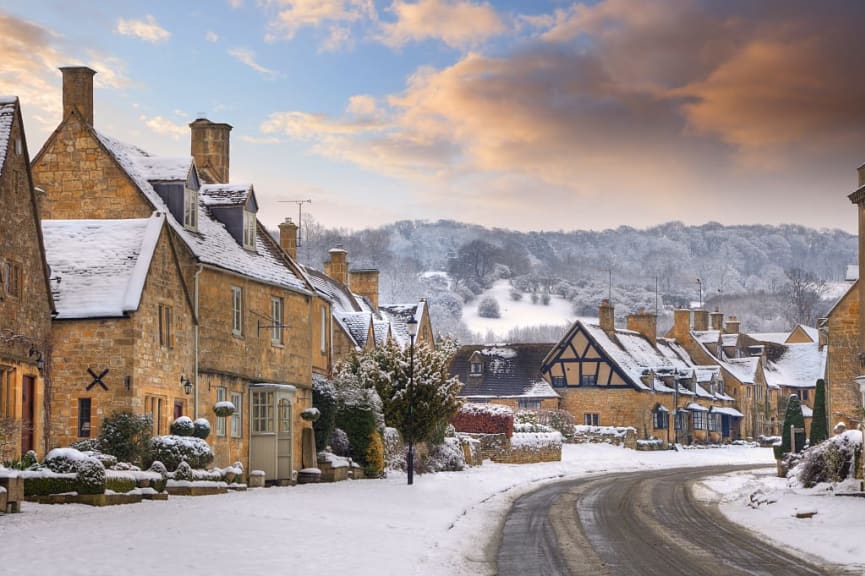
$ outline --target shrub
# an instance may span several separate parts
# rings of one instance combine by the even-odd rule
[[[174,474],[174,479],[180,481],[194,481],[194,476],[193,471],[189,463],[185,461],[179,463]]]
[[[151,464],[148,471],[160,474],[163,478],[167,478],[167,469],[163,463],[158,460],[154,460]]]
[[[516,289],[512,289],[510,292],[510,298],[514,301],[521,301],[523,296],[522,292]]]
[[[106,478],[106,490],[110,490],[117,493],[128,493],[136,488],[136,483],[135,479],[125,476],[108,475]]]
[[[168,470],[176,470],[180,463],[186,461],[192,468],[204,468],[212,462],[214,457],[213,453],[206,441],[198,438],[172,435],[154,437],[151,441],[150,464],[156,460],[161,461]]]
[[[236,410],[236,408],[232,402],[228,401],[221,401],[214,404],[213,410],[216,416],[221,417],[227,417],[232,415]]]
[[[811,444],[816,446],[828,438],[828,426],[826,412],[825,380],[821,379],[816,381],[816,387],[812,420],[810,434],[810,440]]]
[[[24,488],[25,496],[39,496],[72,492],[77,490],[76,484],[77,480],[76,476],[72,474],[66,474],[62,475],[50,475],[52,476],[41,475],[32,477],[24,476]]]
[[[200,439],[204,440],[208,437],[211,432],[211,426],[208,420],[204,418],[197,418],[193,423],[194,427],[192,436]]]
[[[478,303],[478,316],[485,318],[500,318],[501,316],[500,308],[497,300],[490,296],[486,296]]]
[[[319,410],[320,416],[313,424],[316,446],[320,450],[331,444],[331,436],[334,432],[336,407],[335,390],[331,381],[315,379],[313,389],[313,406]]]
[[[782,432],[782,444],[781,451],[783,455],[794,451],[799,452],[803,450],[805,446],[805,427],[804,418],[799,397],[795,394],[790,394],[787,404]],[[795,432],[794,436],[795,444],[795,450],[792,449],[791,443],[790,432],[791,426],[800,431]]]
[[[149,447],[152,425],[152,421],[149,415],[137,415],[130,412],[116,412],[103,421],[96,448],[103,453],[112,455],[119,461],[140,464],[144,461]]]
[[[377,424],[374,410],[369,402],[360,401],[340,406],[336,416],[336,423],[348,436],[350,456],[366,467],[368,463],[366,459],[372,434],[376,432]]]
[[[537,412],[538,418],[538,423],[551,428],[561,433],[564,441],[567,442],[572,441],[575,435],[575,431],[574,427],[576,423],[574,417],[570,412],[563,410],[541,410]]]
[[[45,458],[45,464],[51,472],[58,473],[77,473],[79,464],[90,458],[77,450],[70,448],[57,448],[50,451]]]
[[[801,455],[792,471],[797,480],[805,487],[811,487],[818,483],[825,482],[841,482],[847,479],[853,467],[858,445],[849,432],[834,437],[820,444],[807,449]]]
[[[384,457],[385,469],[396,469],[400,470],[405,469],[405,462],[404,445],[398,430],[391,427],[386,427],[383,434]]]
[[[330,445],[333,453],[339,456],[346,457],[350,456],[350,451],[351,449],[348,436],[345,431],[340,428],[334,428]]]
[[[172,435],[187,437],[193,435],[195,428],[194,422],[188,416],[180,416],[170,425],[170,431]]]
[[[437,444],[431,446],[426,457],[422,463],[422,471],[429,472],[452,471],[462,471],[465,467],[465,456],[460,441],[455,438],[445,438],[444,442]]]
[[[546,306],[550,304],[551,298],[551,296],[549,292],[544,292],[541,296],[541,301],[542,305]]]
[[[68,446],[82,452],[101,452],[98,438],[88,438],[75,441]]]
[[[375,478],[382,477],[384,472],[384,448],[382,438],[377,430],[373,430],[370,434],[365,457],[365,461],[364,472],[366,477],[371,478]]]
[[[106,476],[105,469],[101,462],[92,458],[88,458],[79,461],[76,480],[76,491],[80,494],[101,494],[105,492],[106,484]]]
[[[507,406],[491,404],[473,404],[469,403],[462,406],[451,422],[457,432],[495,434],[505,434],[508,438],[512,437],[514,426],[514,414],[512,409]]]

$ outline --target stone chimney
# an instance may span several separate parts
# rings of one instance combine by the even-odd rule
[[[603,299],[599,307],[599,325],[605,332],[612,333],[615,329],[615,323],[614,308],[608,299]]]
[[[857,329],[858,335],[858,350],[853,351],[858,354],[865,351],[865,165],[858,167],[858,189],[847,197],[851,202],[857,205],[858,235],[858,259],[859,269],[858,292],[860,304],[858,318],[859,325]],[[829,414],[833,414],[833,400],[829,395]]]
[[[693,311],[693,322],[695,331],[707,331],[709,328],[709,312],[704,309],[697,309]]]
[[[284,222],[279,224],[279,242],[281,247],[293,260],[297,260],[297,236],[298,226],[294,223],[290,217],[287,217]]]
[[[329,250],[330,260],[324,263],[324,270],[326,275],[335,280],[349,287],[347,252],[340,243],[334,248]]]
[[[865,164],[864,164],[858,168],[858,185],[860,188],[865,185]]]
[[[378,312],[379,298],[379,270],[373,269],[367,269],[363,270],[353,270],[349,272],[349,284],[353,292],[368,299],[372,305],[374,310]]]
[[[189,124],[191,131],[191,154],[201,177],[207,184],[229,183],[230,145],[230,132],[233,126],[223,123],[214,123],[205,118],[199,118]]]
[[[674,321],[672,329],[667,333],[679,342],[683,342],[690,331],[691,325],[691,311],[688,309],[674,309]]]
[[[710,321],[711,329],[714,330],[721,331],[723,328],[723,319],[724,313],[719,312],[717,308],[714,312],[710,313]]]
[[[657,318],[655,314],[640,310],[640,312],[633,314],[627,316],[627,328],[639,333],[650,341],[654,347],[657,341]]]
[[[62,96],[63,102],[63,119],[67,118],[73,109],[77,109],[87,124],[93,126],[94,115],[93,92],[93,77],[97,72],[85,66],[71,66],[69,67],[61,67],[63,82]]]
[[[730,316],[727,321],[724,332],[728,334],[738,334],[740,331],[740,323],[736,316]]]

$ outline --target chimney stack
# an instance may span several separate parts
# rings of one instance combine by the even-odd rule
[[[334,248],[329,250],[330,260],[324,263],[325,274],[331,278],[349,287],[347,252],[340,243]]]
[[[223,184],[229,182],[230,149],[230,133],[232,126],[225,123],[214,123],[205,118],[199,118],[189,124],[191,131],[191,153],[200,174],[205,183],[214,184]]]
[[[599,307],[599,324],[602,330],[608,333],[614,332],[615,328],[614,308],[608,299],[603,299]]]
[[[691,325],[691,311],[688,309],[674,309],[674,321],[672,329],[667,334],[681,343],[685,340],[690,331]]]
[[[640,312],[633,314],[627,316],[627,328],[639,333],[650,341],[653,346],[656,346],[657,338],[657,318],[655,314],[640,310]]]
[[[864,164],[858,168],[858,185],[860,188],[865,185],[865,164]]]
[[[740,331],[740,323],[736,316],[730,316],[726,322],[725,333],[730,334],[738,334]]]
[[[294,223],[290,217],[287,217],[284,222],[279,224],[279,241],[281,248],[291,257],[292,261],[297,259],[297,236],[298,226]]]
[[[368,299],[375,311],[378,311],[379,299],[379,271],[375,269],[367,269],[365,270],[353,270],[349,272],[349,285],[353,292]]]
[[[694,331],[707,331],[709,324],[709,314],[707,310],[703,309],[698,309],[693,311],[693,315]]]
[[[715,311],[710,314],[710,321],[711,329],[714,330],[721,331],[723,328],[723,314],[716,309]]]
[[[93,76],[97,73],[90,68],[83,66],[71,66],[69,67],[61,67],[63,86],[62,90],[63,108],[63,119],[67,118],[74,109],[78,111],[89,126],[93,126],[94,113],[93,94]]]

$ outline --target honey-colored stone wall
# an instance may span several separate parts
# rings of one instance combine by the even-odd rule
[[[829,425],[831,429],[837,422],[843,422],[850,428],[858,425],[861,411],[861,398],[854,378],[865,372],[859,361],[859,311],[860,307],[858,281],[835,307],[828,319],[828,338],[826,384],[826,391]]]

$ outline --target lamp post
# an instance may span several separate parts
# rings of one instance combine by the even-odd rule
[[[409,398],[408,415],[408,443],[407,466],[407,481],[408,485],[413,485],[414,467],[414,392],[413,371],[414,341],[417,334],[418,326],[418,321],[413,317],[405,323],[410,339],[410,365],[408,394]]]

